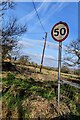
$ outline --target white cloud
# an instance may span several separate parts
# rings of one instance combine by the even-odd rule
[[[23,40],[21,41],[22,40],[18,41],[18,45],[21,45],[23,47],[27,47],[25,48],[30,47],[34,47],[34,45],[26,41]]]
[[[38,47],[41,46],[42,48],[44,44],[44,40],[35,40],[26,38],[22,38],[22,40],[18,41],[18,44],[21,44],[24,48],[31,47],[36,47],[34,46]],[[46,46],[46,48],[54,49],[58,50],[59,46],[59,44],[57,42],[56,44],[48,41],[45,43],[47,43]],[[67,47],[63,45],[62,47],[65,51],[66,48]]]
[[[34,0],[34,2],[45,2],[43,1],[48,2],[79,2],[79,0]],[[32,0],[14,0],[14,2],[32,2]]]
[[[50,66],[51,67],[52,66],[57,67],[57,58],[56,60],[53,56],[45,55],[44,58],[43,65],[46,66]],[[36,62],[34,63],[40,64],[41,62],[41,55],[37,54],[29,53],[27,53],[27,56],[28,54],[31,59],[31,61]]]
[[[23,46],[21,50],[21,54],[27,55],[31,58],[31,62],[32,61],[39,64],[41,63],[42,53],[43,46],[44,44],[44,40],[36,40],[25,38],[23,38],[23,39],[19,41],[19,45],[20,44]],[[54,43],[47,41],[45,54],[44,55],[44,65],[51,66],[57,66],[58,59],[58,55],[57,57],[58,53],[58,48],[59,44],[58,43]],[[64,45],[63,48],[66,48]],[[51,52],[52,51],[54,52]]]
[[[19,18],[18,22],[23,21],[26,19],[27,21],[29,21],[33,19],[36,14],[36,11],[35,13],[34,8],[32,12],[31,10],[31,12],[20,19]],[[37,6],[37,12],[40,12],[43,7],[44,9],[44,2],[42,2],[38,8]],[[46,0],[44,0],[44,1],[45,1]],[[28,18],[29,19],[27,19],[27,18]]]
[[[53,5],[54,6],[49,6],[51,5],[50,1],[48,4],[45,4],[46,0],[42,0],[44,1],[37,7],[37,11],[40,15],[41,13],[41,16],[44,16],[40,18],[42,18],[41,21],[41,22],[45,24],[45,23],[50,17],[50,16],[59,11],[62,9],[63,9],[64,6],[62,5],[65,3],[61,2],[63,3],[58,3],[58,2]],[[30,21],[34,20],[34,17],[37,18],[35,10],[33,8],[33,11],[32,11],[17,21],[20,22],[27,20],[25,21],[27,22],[32,22]],[[30,31],[34,31],[32,30],[36,29],[37,25],[39,25],[39,21],[38,20],[34,23],[36,24],[33,24],[33,26]],[[47,16],[47,20],[46,18]],[[50,9],[50,7],[51,7],[51,8]],[[52,10],[53,10],[53,11],[52,12]],[[28,23],[28,24],[29,24],[30,23]]]

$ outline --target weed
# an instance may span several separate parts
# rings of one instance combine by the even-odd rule
[[[14,80],[15,80],[15,75],[12,73],[8,73],[7,78],[8,84],[11,85],[12,85]]]

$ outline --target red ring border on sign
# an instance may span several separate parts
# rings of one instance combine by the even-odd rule
[[[60,21],[60,22],[55,24],[52,29],[51,32],[52,38],[56,41],[60,42],[64,41],[67,37],[69,33],[69,28],[67,24],[67,23]],[[61,40],[57,40],[53,35],[53,30],[55,27],[56,26],[60,24],[64,24],[65,25],[67,29],[67,33],[65,37]]]

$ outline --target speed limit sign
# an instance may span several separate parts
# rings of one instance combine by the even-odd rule
[[[54,25],[51,32],[52,38],[56,41],[61,42],[66,39],[69,33],[69,29],[68,25],[64,22],[61,22],[60,20],[60,22]]]
[[[60,86],[61,72],[61,59],[62,45],[62,41],[66,39],[69,33],[69,29],[68,25],[64,22],[60,21],[60,22],[54,25],[51,31],[52,38],[56,41],[60,42],[59,43],[59,50],[58,63],[58,102],[57,100],[58,104],[58,109],[59,111],[60,99]]]

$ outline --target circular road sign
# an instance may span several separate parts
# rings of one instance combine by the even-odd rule
[[[61,42],[66,39],[69,33],[69,29],[68,25],[64,22],[60,21],[60,22],[54,25],[51,32],[52,38],[56,41]]]

